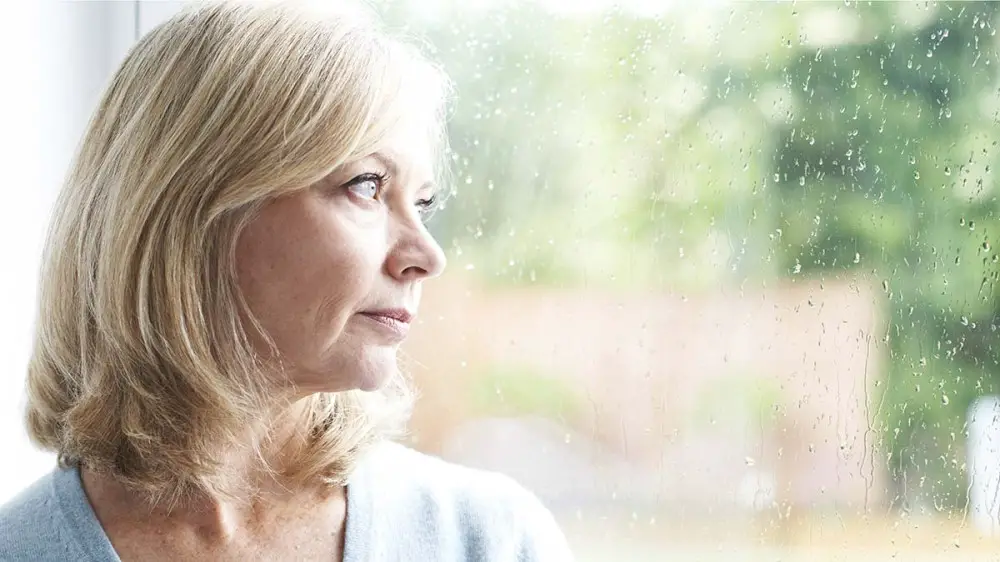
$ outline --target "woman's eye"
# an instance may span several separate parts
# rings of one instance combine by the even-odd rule
[[[378,199],[385,181],[385,177],[377,174],[364,174],[354,178],[344,186],[358,197],[366,199]]]
[[[437,196],[436,194],[427,198],[418,200],[416,203],[416,208],[417,206],[419,212],[424,215],[429,214],[436,210],[437,204]]]

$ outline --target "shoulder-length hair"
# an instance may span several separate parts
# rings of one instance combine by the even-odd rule
[[[268,199],[310,186],[347,161],[373,152],[400,121],[416,117],[428,123],[429,141],[445,154],[444,109],[450,86],[444,74],[413,47],[384,33],[365,11],[318,9],[342,1],[305,6],[274,2],[200,2],[154,29],[136,44],[113,77],[87,129],[57,203],[43,259],[39,313],[27,380],[27,428],[34,442],[58,453],[61,465],[81,463],[114,476],[153,499],[177,499],[192,492],[232,495],[223,483],[233,481],[220,455],[241,444],[237,440],[264,414],[268,382],[247,330],[259,329],[237,287],[234,251],[239,233]],[[361,451],[405,422],[411,401],[401,374],[382,391],[316,394],[309,398],[305,417],[307,444],[293,452],[290,477],[342,484]]]

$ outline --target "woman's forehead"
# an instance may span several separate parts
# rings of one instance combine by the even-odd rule
[[[359,159],[372,158],[377,160],[396,175],[402,175],[427,176],[428,181],[434,177],[435,160],[434,156],[436,147],[432,141],[432,137],[426,128],[412,127],[397,127],[379,143],[371,153],[360,155]]]

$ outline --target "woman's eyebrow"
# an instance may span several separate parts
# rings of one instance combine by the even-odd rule
[[[392,176],[398,176],[399,168],[394,159],[381,152],[375,152],[370,157],[376,160],[378,160],[381,165],[386,168],[387,173]]]

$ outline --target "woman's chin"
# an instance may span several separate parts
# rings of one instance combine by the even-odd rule
[[[396,348],[373,346],[356,355],[357,359],[353,365],[341,370],[346,376],[330,382],[337,388],[328,391],[360,390],[366,392],[376,391],[382,389],[398,371]]]
[[[395,348],[391,350],[380,350],[361,365],[357,372],[357,379],[354,381],[357,389],[367,392],[380,390],[399,372]]]
[[[354,390],[359,390],[367,392],[381,390],[399,371],[396,346],[373,345],[348,349],[342,349],[324,361],[315,363],[309,369],[297,369],[289,375],[295,387],[305,394],[342,392]]]

